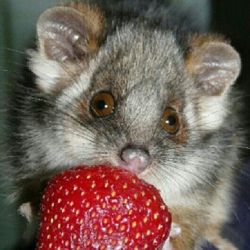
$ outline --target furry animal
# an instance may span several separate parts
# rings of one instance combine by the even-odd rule
[[[241,64],[239,55],[231,45],[220,36],[195,33],[185,27],[179,25],[178,21],[160,1],[151,4],[147,1],[125,1],[71,2],[46,10],[40,17],[37,24],[37,49],[29,51],[28,62],[29,68],[33,74],[33,80],[18,84],[12,89],[8,122],[9,126],[9,152],[11,161],[8,170],[8,179],[11,184],[11,198],[19,205],[29,203],[36,209],[43,188],[49,178],[60,170],[81,164],[89,165],[106,164],[128,168],[159,189],[163,198],[172,211],[174,222],[178,224],[182,231],[181,235],[172,239],[173,248],[178,250],[199,248],[205,238],[221,249],[237,249],[230,243],[219,235],[223,225],[228,219],[233,206],[233,196],[237,171],[239,164],[239,154],[238,149],[242,141],[239,129],[237,110],[232,86],[239,75]]]

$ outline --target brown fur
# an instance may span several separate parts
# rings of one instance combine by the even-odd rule
[[[230,199],[229,197],[232,192],[230,184],[230,176],[228,173],[228,179],[223,181],[218,181],[217,183],[213,183],[218,191],[217,193],[209,192],[204,196],[200,193],[200,201],[198,206],[194,206],[190,208],[178,206],[179,207],[171,207],[172,216],[175,223],[180,226],[181,230],[181,235],[177,237],[172,239],[172,243],[174,247],[174,250],[191,250],[196,249],[194,244],[205,239],[214,245],[220,250],[238,250],[235,246],[226,239],[221,236],[221,230],[223,226],[230,218],[229,214],[229,210],[232,205],[229,201]],[[210,206],[210,209],[207,209],[206,206]],[[198,238],[202,235],[203,238]]]
[[[201,211],[198,214],[196,210],[189,209],[182,207],[175,207],[171,209],[171,210],[173,217],[173,221],[178,225],[181,227],[181,235],[171,240],[175,250],[189,250],[194,249],[195,245],[195,239],[197,239],[204,228],[204,221],[202,220]],[[195,225],[194,227],[194,223],[195,221]]]
[[[100,46],[100,44],[104,36],[105,32],[105,19],[102,12],[101,11],[97,6],[93,6],[91,5],[78,2],[72,2],[67,5],[66,6],[70,7],[76,10],[82,14],[82,18],[88,23],[89,29],[90,32],[91,30],[91,35],[89,40],[88,42],[89,50],[95,52],[97,52]]]

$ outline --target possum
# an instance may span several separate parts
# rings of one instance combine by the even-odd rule
[[[172,212],[173,220],[181,229],[181,234],[170,239],[174,250],[184,250],[199,249],[205,240],[209,241],[219,249],[238,249],[221,236],[221,229],[229,219],[234,206],[233,195],[235,191],[237,174],[240,166],[239,148],[243,140],[240,130],[240,125],[237,107],[237,92],[232,89],[241,70],[241,61],[238,53],[222,35],[199,32],[188,27],[187,21],[178,22],[178,15],[174,15],[162,1],[85,1],[69,2],[47,9],[40,17],[37,23],[37,48],[28,51],[28,66],[32,75],[24,84],[18,83],[11,89],[8,117],[8,138],[10,162],[6,175],[10,186],[10,199],[20,206],[24,204],[31,204],[33,213],[37,214],[37,209],[43,189],[49,179],[59,171],[79,165],[92,165],[105,164],[122,167],[130,170],[160,190],[162,197]]]

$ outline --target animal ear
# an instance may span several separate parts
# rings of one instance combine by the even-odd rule
[[[89,61],[99,50],[105,34],[105,25],[104,18],[99,9],[89,5],[76,2],[72,2],[66,6],[55,7],[47,10],[39,18],[37,25],[38,51],[29,51],[29,66],[31,70],[36,76],[36,84],[39,89],[47,93],[57,92],[69,85],[72,78],[76,79],[80,73],[85,74],[89,68]]]
[[[46,59],[53,60],[62,63],[69,62],[73,62],[79,59],[87,58],[98,51],[102,39],[104,34],[104,19],[99,10],[87,5],[79,4],[70,4],[72,5],[51,8],[44,12],[40,17],[37,24],[37,32],[39,51],[44,55]]]
[[[220,38],[205,36],[199,36],[201,37],[196,37],[191,41],[190,51],[187,56],[186,63],[187,68],[189,72],[195,79],[201,94],[207,96],[218,96],[223,94],[235,82],[240,72],[241,66],[241,61],[239,55],[233,47],[224,41]]]

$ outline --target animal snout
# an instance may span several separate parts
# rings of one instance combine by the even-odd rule
[[[149,164],[150,160],[150,155],[148,151],[148,150],[134,146],[128,146],[122,149],[120,157],[122,161],[121,162],[122,167],[123,167],[137,174],[142,172],[146,169]]]

